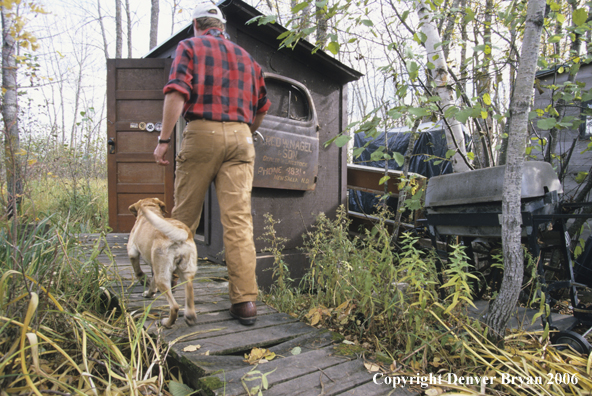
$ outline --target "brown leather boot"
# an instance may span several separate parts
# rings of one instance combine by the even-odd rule
[[[245,302],[234,304],[233,303],[230,309],[230,313],[231,317],[239,320],[242,325],[252,325],[255,323],[257,316],[257,311],[255,302],[248,301],[250,302]]]

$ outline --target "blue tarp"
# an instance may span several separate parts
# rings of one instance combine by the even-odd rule
[[[446,157],[447,147],[445,133],[440,123],[424,123],[419,126],[419,135],[415,143],[409,171],[429,178],[445,174],[452,173],[452,166],[450,162],[445,160],[436,165],[435,163]],[[380,147],[385,145],[385,133],[380,134],[377,138],[367,137],[362,131],[354,136],[354,148],[359,148],[368,143],[367,147],[358,158],[354,158],[354,163],[384,169],[386,160],[371,161],[371,154]],[[375,206],[379,203],[380,198],[371,193],[349,190],[349,209],[356,212],[371,214],[376,212]],[[397,152],[404,155],[409,144],[410,134],[410,128],[396,128],[386,133],[388,144],[386,152],[390,153]],[[388,161],[388,169],[403,170],[393,158]],[[397,198],[389,198],[387,203],[393,212],[397,209]],[[358,205],[358,200],[362,206]]]

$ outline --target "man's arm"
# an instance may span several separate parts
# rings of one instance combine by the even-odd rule
[[[256,114],[255,118],[250,126],[251,133],[255,133],[260,126],[267,112],[262,112],[264,113],[260,113]]]
[[[181,93],[174,91],[165,94],[163,110],[163,118],[161,134],[160,135],[161,139],[167,139],[171,137],[176,123],[182,112],[185,101],[184,97]],[[158,164],[164,166],[169,165],[169,161],[164,159],[170,145],[167,143],[158,143],[154,152],[154,157],[157,163]]]

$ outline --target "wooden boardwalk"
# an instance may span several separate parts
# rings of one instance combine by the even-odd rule
[[[378,386],[373,380],[373,373],[368,372],[361,357],[340,354],[341,337],[333,333],[315,328],[277,311],[258,301],[258,320],[254,326],[244,326],[231,318],[228,311],[230,307],[226,267],[200,260],[197,276],[194,282],[196,310],[198,315],[198,324],[188,328],[183,319],[183,307],[180,312],[180,317],[171,329],[158,328],[153,320],[147,325],[155,333],[160,332],[163,339],[171,348],[170,355],[181,368],[185,382],[203,395],[248,395],[245,385],[250,389],[262,385],[261,375],[265,375],[268,385],[262,394],[275,396],[286,395],[392,395],[397,396],[418,394],[407,389],[384,384]],[[133,272],[127,256],[126,246],[128,234],[108,234],[107,246],[98,257],[100,261],[118,272],[121,280],[114,282],[112,289],[123,298],[129,311],[150,309],[151,313],[168,315],[168,304],[163,296],[153,299],[142,299],[143,286],[132,281]],[[245,362],[244,355],[256,347],[268,349],[277,355],[274,359],[256,366]],[[184,294],[181,286],[173,293],[180,306],[184,307]],[[91,243],[97,236],[89,236],[82,239],[82,243]],[[150,269],[142,263],[144,272],[151,273]],[[248,373],[254,369],[261,374]]]

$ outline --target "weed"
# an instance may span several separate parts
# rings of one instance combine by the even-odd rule
[[[165,363],[168,349],[150,335],[145,327],[148,316],[148,310],[142,314],[128,313],[124,304],[117,310],[107,310],[103,302],[105,282],[113,276],[96,260],[105,238],[99,238],[94,246],[84,249],[72,236],[72,228],[48,218],[33,227],[24,227],[24,231],[10,228],[0,230],[0,354],[3,358],[0,367],[0,388],[9,393],[26,392],[39,395],[49,390],[62,394],[124,394],[129,395],[158,394],[162,391],[167,373]]]
[[[285,246],[286,238],[278,236],[275,229],[275,225],[279,223],[279,220],[275,220],[271,214],[265,213],[265,222],[264,233],[258,239],[266,241],[269,246],[262,250],[272,253],[274,260],[272,268],[272,277],[274,280],[271,293],[269,295],[273,305],[282,310],[290,312],[294,309],[293,304],[295,300],[294,289],[292,285],[293,281],[290,277],[289,269],[287,264],[283,259],[282,252]]]
[[[449,256],[449,262],[447,267],[444,271],[447,281],[441,288],[451,288],[447,298],[452,300],[444,313],[450,313],[457,307],[457,312],[462,310],[464,303],[474,306],[472,302],[472,291],[469,283],[470,279],[479,280],[477,276],[469,272],[471,266],[468,263],[468,258],[460,245],[451,245],[452,252]]]
[[[274,258],[274,262],[272,275],[278,288],[282,289],[286,289],[292,281],[287,264],[283,260],[282,252],[285,246],[286,238],[280,237],[276,234],[275,225],[279,223],[279,220],[275,220],[271,214],[267,213],[264,215],[266,224],[264,228],[265,232],[258,238],[270,243],[270,247],[264,248],[263,251],[271,252]]]

